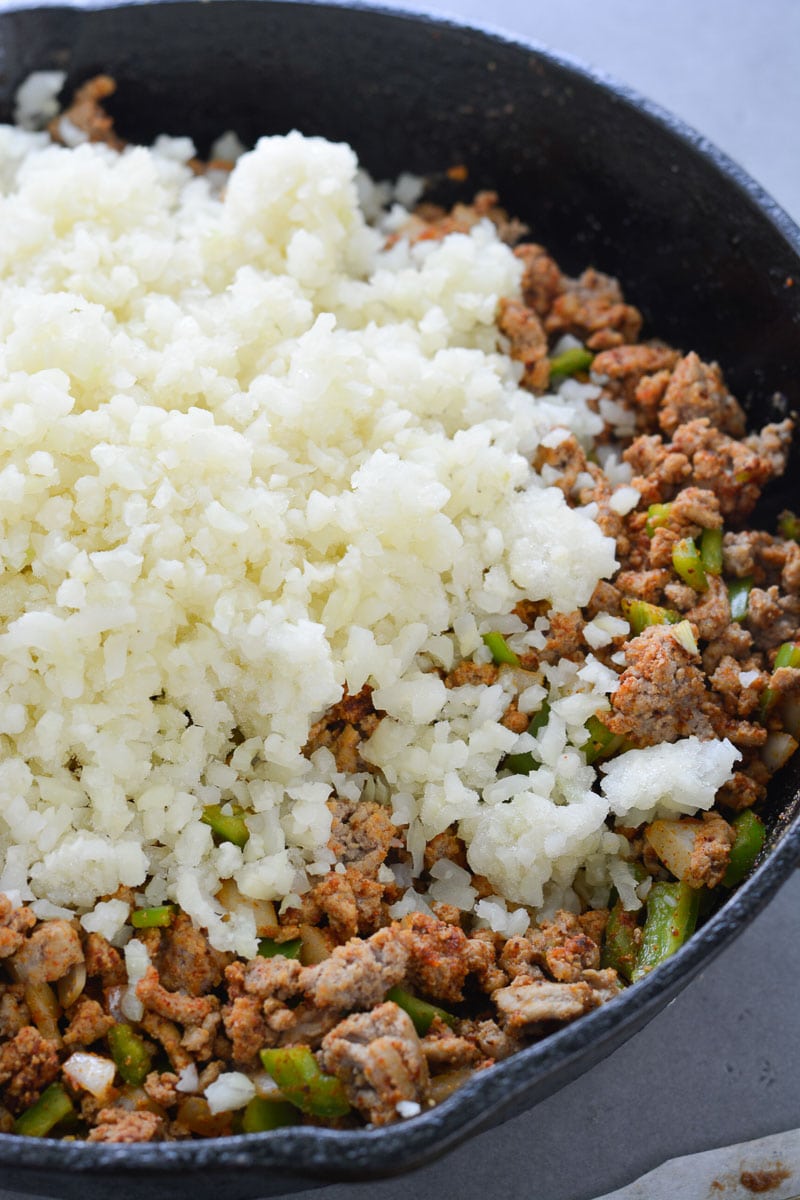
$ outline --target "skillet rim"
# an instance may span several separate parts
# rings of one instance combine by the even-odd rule
[[[572,1069],[585,1057],[588,1069],[659,1012],[705,964],[729,944],[770,900],[800,860],[800,788],[794,786],[795,815],[776,831],[776,842],[755,871],[679,952],[613,1001],[476,1076],[442,1104],[409,1121],[378,1129],[340,1130],[295,1126],[266,1133],[172,1143],[94,1144],[0,1134],[0,1167],[101,1176],[122,1171],[146,1183],[148,1175],[278,1168],[287,1178],[335,1181],[385,1177],[417,1168],[443,1155],[471,1135],[514,1114],[511,1107],[520,1100],[527,1109],[541,1097],[526,1100],[525,1092],[552,1093],[582,1072]],[[545,44],[490,24],[465,21],[451,14],[434,14],[410,5],[397,8],[352,0],[237,0],[248,7],[263,4],[360,13],[473,36],[536,56],[566,73],[581,77],[648,120],[714,169],[725,186],[743,194],[794,254],[800,275],[800,229],[781,206],[738,163],[683,120],[609,74]],[[224,3],[228,0],[89,0],[67,3],[32,0],[0,0],[0,17],[20,12],[67,11],[82,15],[108,10]],[[549,1087],[559,1073],[565,1078]]]

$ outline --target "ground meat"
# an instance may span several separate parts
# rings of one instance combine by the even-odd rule
[[[51,919],[39,925],[13,957],[14,970],[18,978],[30,983],[53,982],[63,978],[72,966],[84,962],[84,955],[78,935],[70,923],[61,919]]]
[[[100,1003],[88,997],[83,997],[76,1002],[71,1012],[69,1024],[64,1034],[64,1045],[88,1046],[106,1035],[115,1022],[113,1017],[106,1013]]]
[[[332,814],[331,836],[328,845],[339,863],[356,868],[364,877],[373,878],[386,857],[390,847],[397,838],[397,829],[392,823],[387,809],[373,802],[354,802],[334,798],[328,805]]]
[[[521,1048],[521,1043],[516,1037],[512,1037],[507,1030],[503,1029],[492,1019],[473,1022],[462,1022],[460,1027],[464,1036],[468,1036],[474,1043],[482,1056],[487,1060],[500,1061],[508,1057]]]
[[[208,996],[194,997],[167,990],[160,983],[158,973],[151,965],[137,984],[136,994],[146,1009],[167,1020],[188,1026],[201,1025],[208,1016],[220,1004],[216,998]]]
[[[88,1133],[88,1142],[128,1143],[161,1140],[165,1135],[165,1122],[163,1117],[147,1110],[134,1111],[120,1108],[105,1108],[98,1115],[98,1124]]]
[[[570,434],[559,441],[557,445],[539,445],[534,460],[534,468],[542,474],[546,482],[558,487],[568,500],[573,497],[577,489],[591,479],[588,462],[584,451],[574,436]]]
[[[349,695],[346,691],[341,701],[329,709],[322,718],[311,727],[303,752],[308,756],[321,747],[329,749],[333,753],[339,772],[354,773],[358,771],[374,771],[373,766],[361,758],[360,749],[363,742],[368,739],[377,727],[383,714],[376,712],[372,703],[372,687],[366,684],[357,695]]]
[[[324,1039],[320,1053],[320,1060],[324,1070],[337,1076],[344,1085],[349,1100],[373,1125],[387,1125],[398,1118],[397,1104],[402,1101],[412,1101],[424,1105],[427,1100],[429,1084],[427,1063],[414,1026],[409,1016],[395,1004],[389,1002],[378,1005],[372,1012],[351,1016],[339,1023]]]
[[[699,418],[680,426],[674,431],[672,443],[664,443],[660,436],[644,436],[636,439],[623,455],[634,471],[633,485],[641,492],[644,505],[672,500],[679,488],[691,483],[714,492],[718,499],[722,516],[733,521],[742,521],[749,515],[765,483],[784,469],[791,433],[791,422],[787,421],[778,426],[767,426],[760,437],[743,442],[734,440],[712,426],[707,418]],[[768,453],[759,453],[766,446],[770,447]]]
[[[37,918],[33,912],[27,907],[16,908],[4,893],[0,893],[0,960],[9,957],[17,952],[22,946],[26,933],[35,926]]]
[[[521,283],[523,299],[526,305],[534,310],[541,317],[545,316],[551,308],[555,299],[563,289],[562,275],[558,266],[542,246],[534,243],[525,243],[516,247],[514,253],[523,263],[524,268]]]
[[[528,231],[526,225],[514,218],[510,218],[505,210],[499,206],[497,192],[487,190],[477,194],[471,205],[457,203],[450,211],[430,203],[421,203],[400,229],[387,240],[387,245],[391,247],[401,236],[412,244],[420,241],[440,239],[454,232],[467,233],[481,220],[488,219],[494,224],[501,239],[512,246]]]
[[[522,363],[524,368],[521,384],[528,389],[541,392],[548,388],[550,373],[547,338],[540,319],[535,310],[514,299],[504,298],[499,301],[497,320],[498,329],[510,340],[509,353],[514,360]]]
[[[744,437],[746,425],[745,414],[741,407],[725,386],[719,366],[715,363],[709,364],[702,362],[696,353],[692,352],[679,361],[674,370],[664,395],[663,405],[659,414],[659,423],[663,432],[671,436],[679,426],[698,417],[706,417],[715,428],[736,438]]]
[[[108,75],[97,75],[78,88],[69,107],[48,124],[48,131],[54,141],[70,145],[76,140],[75,131],[83,134],[86,141],[104,143],[114,150],[121,151],[126,144],[115,134],[113,120],[102,107],[102,102],[116,91],[116,82]]]
[[[430,1070],[445,1069],[449,1070],[473,1065],[483,1056],[473,1041],[468,1038],[456,1035],[448,1026],[437,1017],[421,1042],[422,1050]]]
[[[179,1081],[179,1076],[172,1072],[160,1073],[154,1070],[146,1078],[143,1086],[148,1096],[156,1103],[165,1109],[177,1105],[179,1098],[179,1094],[176,1090],[176,1086]]]
[[[743,669],[753,667],[758,670],[758,665],[752,658],[751,654],[753,642],[752,635],[738,622],[731,622],[723,632],[707,646],[703,652],[703,665],[705,670],[710,676],[725,656],[729,656],[737,660]]]
[[[520,734],[527,731],[530,721],[530,715],[519,711],[516,704],[516,701],[512,701],[501,719],[501,724],[515,733]]]
[[[273,998],[284,1001],[303,995],[306,969],[298,961],[280,956],[270,958],[257,957],[246,964],[238,961],[230,965],[225,972],[229,995],[233,998],[245,994],[255,996],[260,999]]]
[[[712,719],[716,716],[716,706],[706,689],[704,676],[695,664],[696,658],[677,641],[669,625],[655,625],[649,627],[625,646],[627,668],[622,674],[618,688],[611,696],[612,710],[604,720],[611,732],[625,735],[640,746],[669,742],[694,734],[702,738],[714,737],[715,731]]]
[[[632,483],[641,494],[643,505],[648,506],[654,503],[667,501],[690,479],[692,472],[691,464],[686,455],[677,451],[669,444],[664,444],[661,435],[641,435],[623,453],[623,458],[631,467],[634,474]]]
[[[545,943],[544,958],[547,971],[555,979],[561,982],[574,982],[581,978],[583,971],[587,968],[598,968],[600,961],[600,947],[582,928],[576,915],[560,909],[551,922],[541,922],[540,933]]]
[[[606,968],[602,970],[589,969],[583,971],[581,978],[582,982],[587,983],[594,993],[598,1003],[605,1003],[617,996],[622,989],[622,985],[616,970],[612,968]]]
[[[545,646],[539,656],[542,661],[554,664],[565,658],[574,661],[582,661],[586,653],[586,644],[583,637],[584,619],[580,612],[566,613],[553,612],[550,616],[550,628]]]
[[[57,1042],[44,1038],[34,1026],[25,1026],[9,1041],[0,1046],[0,1083],[3,1087],[3,1104],[13,1112],[18,1113],[26,1109],[36,1101],[44,1088],[56,1078],[60,1069]]]
[[[84,943],[85,964],[88,977],[99,977],[104,988],[110,988],[124,985],[127,980],[125,966],[122,958],[118,951],[99,933],[90,933]]]
[[[318,1007],[328,1007],[343,1011],[357,1011],[370,1008],[381,1001],[390,987],[398,985],[405,977],[409,961],[409,948],[411,940],[407,931],[391,926],[362,941],[355,939],[336,949],[330,957],[318,966],[305,968],[304,983],[306,991]]]
[[[637,571],[621,571],[617,576],[615,582],[621,593],[625,596],[643,600],[649,603],[659,604],[664,589],[671,579],[671,572],[664,568],[652,568],[647,570]]]
[[[193,1057],[197,1062],[206,1062],[213,1056],[216,1037],[221,1021],[221,1012],[212,1010],[199,1024],[192,1025],[186,1029],[181,1039],[181,1044]]]
[[[596,992],[587,982],[561,983],[517,977],[509,987],[496,991],[493,996],[503,1026],[512,1035],[532,1032],[530,1027],[547,1023],[570,1021],[597,1006],[600,1001]]]
[[[257,1060],[258,1052],[268,1042],[268,1031],[263,1016],[261,1003],[256,997],[244,996],[237,998],[223,1008],[222,1013],[225,1030],[232,1043],[232,1052],[234,1061],[242,1066],[253,1065]]]
[[[310,896],[311,901],[319,911],[319,917],[326,916],[332,933],[340,942],[360,934],[365,935],[373,933],[386,921],[386,910],[383,901],[384,885],[365,877],[358,869],[350,868],[343,874],[332,872],[314,888]]]
[[[505,982],[504,974],[496,969],[494,947],[490,942],[477,938],[468,938],[460,928],[422,913],[414,913],[403,919],[403,926],[409,938],[409,979],[423,994],[435,999],[454,1003],[461,1000],[466,979],[472,972],[483,990],[490,991]]]
[[[619,617],[621,610],[621,590],[617,581],[613,585],[601,579],[596,586],[585,611],[586,619],[591,620],[600,613],[606,613]]]
[[[467,869],[466,850],[464,842],[455,832],[455,826],[450,828],[435,836],[426,846],[424,854],[424,865],[426,870],[430,871],[433,865],[442,859],[446,859],[455,863],[463,869]]]
[[[533,930],[528,936],[515,936],[508,939],[503,946],[499,959],[499,965],[510,980],[520,977],[531,978],[543,978],[544,952],[544,939],[541,934]]]
[[[225,966],[231,961],[232,955],[213,950],[204,934],[194,927],[190,917],[183,913],[178,913],[170,927],[162,931],[155,963],[162,986],[171,991],[178,991],[197,997],[210,991],[221,983]]]
[[[592,365],[592,375],[604,376],[613,384],[609,390],[614,398],[644,407],[638,395],[639,387],[643,379],[660,372],[667,372],[667,380],[671,369],[679,359],[679,353],[671,348],[657,344],[642,344],[638,345],[622,345],[603,351],[595,356]]]
[[[26,1025],[30,1025],[30,1013],[24,999],[24,984],[6,984],[0,983],[0,1038],[11,1039]]]
[[[769,677],[765,672],[758,672],[755,678],[745,686],[742,682],[742,668],[740,663],[730,656],[724,654],[709,679],[712,689],[722,697],[726,713],[738,718],[745,718],[755,713],[759,706],[761,695],[768,683]]]
[[[718,813],[702,813],[702,824],[696,836],[688,873],[683,877],[690,887],[714,887],[721,882],[726,872],[730,859],[730,850],[735,838],[734,830]]]
[[[734,771],[732,779],[723,785],[717,794],[716,801],[718,805],[737,811],[751,807],[761,801],[766,794],[766,787],[770,773],[759,757],[749,757],[746,753],[744,765]]]
[[[708,591],[699,595],[699,602],[692,605],[685,613],[686,617],[697,629],[699,638],[710,641],[722,635],[730,623],[730,608],[727,587],[721,578],[708,575]],[[693,601],[698,600],[698,596],[694,593]]]
[[[478,663],[466,659],[444,677],[444,683],[449,689],[468,685],[473,686],[489,686],[497,681],[499,674],[498,668],[493,663]]]
[[[288,1010],[283,1014],[274,1013],[268,1020],[269,1028],[279,1024],[277,1043],[283,1046],[303,1044],[317,1047],[328,1032],[341,1020],[343,1013],[335,1008],[318,1009],[311,1003],[299,1005],[295,1010]]]
[[[142,1030],[161,1044],[172,1066],[176,1072],[180,1072],[192,1062],[191,1056],[181,1042],[181,1032],[173,1022],[152,1012],[145,1011],[140,1023]]]
[[[800,596],[783,596],[776,585],[765,589],[754,587],[750,591],[746,623],[753,636],[756,646],[768,650],[794,638],[800,625]]]
[[[725,575],[740,578],[750,576],[759,588],[778,584],[784,592],[797,593],[800,589],[800,545],[796,542],[777,538],[761,531],[742,531],[725,533],[723,548]]]
[[[565,280],[565,289],[555,300],[545,322],[545,328],[548,334],[570,333],[586,341],[589,348],[600,350],[637,340],[643,319],[637,309],[624,303],[621,291],[616,280],[589,267],[577,280]]]

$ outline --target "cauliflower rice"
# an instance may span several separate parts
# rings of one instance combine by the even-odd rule
[[[739,755],[729,742],[691,739],[623,754],[597,773],[581,752],[587,719],[605,706],[619,676],[595,658],[543,667],[519,698],[532,713],[549,697],[551,718],[538,736],[511,733],[500,721],[518,687],[511,672],[489,687],[446,687],[437,673],[468,657],[489,661],[481,633],[498,629],[518,653],[544,644],[546,618],[530,630],[509,613],[523,597],[575,611],[616,568],[614,542],[597,528],[594,505],[574,509],[529,460],[571,430],[588,449],[604,423],[586,404],[600,389],[568,380],[555,395],[536,397],[519,387],[521,369],[498,342],[495,314],[499,297],[519,295],[521,265],[488,221],[439,241],[384,243],[407,214],[397,206],[372,227],[360,206],[376,199],[350,148],[297,134],[263,139],[237,162],[223,193],[185,164],[195,151],[188,140],[160,138],[153,148],[55,147],[47,136],[3,126],[0,130],[0,525],[2,629],[0,633],[0,891],[15,892],[41,916],[78,909],[86,929],[116,935],[127,921],[128,905],[106,897],[123,884],[140,890],[149,905],[175,900],[221,949],[256,954],[256,921],[246,903],[228,914],[218,897],[221,880],[233,879],[243,897],[293,901],[331,868],[329,795],[390,802],[419,874],[425,842],[456,822],[473,871],[486,875],[498,894],[478,901],[468,873],[452,863],[434,870],[428,899],[456,903],[502,933],[524,933],[528,907],[567,905],[578,872],[588,895],[625,890],[624,839],[605,825],[610,812],[635,824],[656,814],[708,809]],[[311,726],[329,706],[369,682],[384,718],[361,752],[379,774],[343,776],[328,750],[302,755]],[[243,807],[250,835],[245,847],[215,843],[202,809],[221,802]],[[531,775],[497,776],[501,758],[535,748],[544,765]],[[586,630],[596,649],[628,627],[603,613]],[[614,503],[625,513],[639,500],[621,468]],[[392,917],[428,905],[408,881]]]

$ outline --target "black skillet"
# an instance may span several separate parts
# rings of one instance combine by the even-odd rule
[[[109,72],[120,86],[112,107],[123,136],[146,142],[160,132],[192,135],[202,153],[218,133],[232,127],[247,144],[266,132],[301,130],[351,142],[374,177],[387,178],[407,170],[441,179],[447,167],[463,164],[470,170],[466,193],[493,186],[511,212],[523,217],[569,272],[591,264],[622,278],[627,297],[645,313],[645,331],[719,361],[754,426],[800,404],[800,233],[761,189],[703,139],[632,92],[529,44],[429,18],[362,7],[252,0],[180,0],[169,4],[0,8],[0,118],[9,119],[14,89],[33,69],[62,68],[69,72],[65,93],[94,73]],[[0,1136],[0,1181],[4,1187],[68,1198],[225,1197],[278,1195],[328,1181],[386,1176],[424,1164],[478,1131],[532,1105],[582,1073],[644,1025],[760,910],[792,869],[800,851],[800,762],[774,779],[769,798],[770,849],[754,873],[681,952],[621,998],[479,1076],[437,1109],[404,1124],[378,1131],[339,1132],[306,1128],[217,1141],[143,1145],[91,1145]],[[786,480],[762,505],[765,522],[797,494],[797,451]]]

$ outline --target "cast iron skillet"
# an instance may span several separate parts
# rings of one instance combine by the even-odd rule
[[[531,44],[425,17],[366,8],[268,0],[180,1],[145,5],[0,9],[0,116],[8,120],[13,90],[34,69],[61,67],[69,73],[66,91],[95,72],[109,71],[120,84],[114,107],[122,134],[145,142],[162,131],[192,134],[202,152],[219,132],[232,127],[247,144],[263,133],[299,129],[352,143],[372,175],[392,178],[402,170],[438,175],[455,163],[469,167],[468,195],[482,186],[496,187],[509,211],[523,217],[569,272],[591,264],[622,278],[627,297],[644,311],[646,331],[720,361],[755,425],[800,404],[800,234],[778,207],[743,173],[703,139],[628,90]],[[640,1028],[757,913],[784,880],[800,853],[800,763],[775,779],[770,796],[770,849],[762,864],[682,951],[621,998],[477,1077],[446,1103],[409,1123],[377,1131],[341,1132],[303,1128],[219,1141],[130,1146],[33,1141],[0,1135],[0,1179],[5,1187],[66,1197],[143,1197],[163,1190],[186,1197],[278,1195],[326,1181],[384,1176],[422,1165],[472,1134],[532,1105],[586,1070]],[[796,491],[797,452],[783,489],[766,498],[763,516],[768,522]]]

